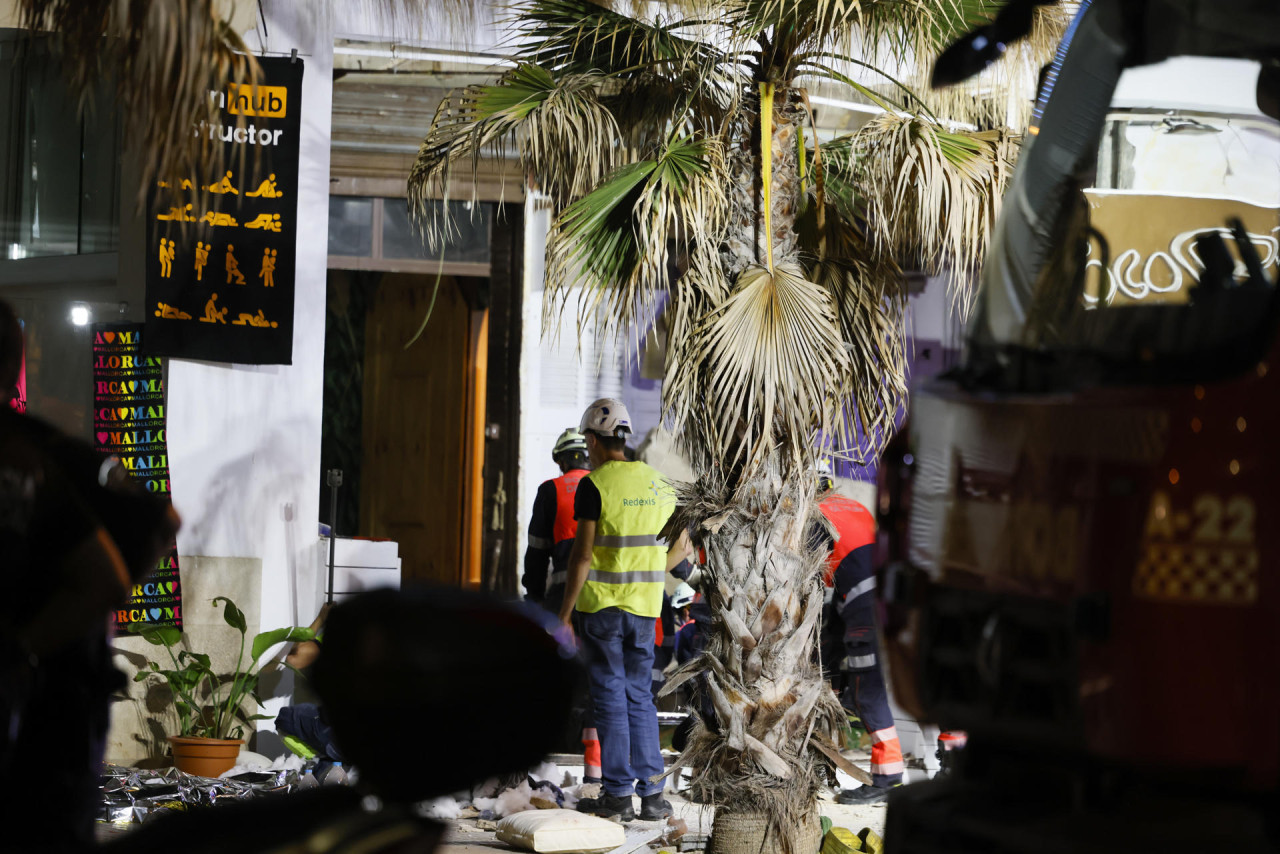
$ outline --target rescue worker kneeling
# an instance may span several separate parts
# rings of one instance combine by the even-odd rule
[[[588,678],[602,754],[603,795],[579,801],[579,810],[624,821],[634,820],[633,793],[641,795],[641,819],[656,820],[672,814],[671,806],[662,796],[664,766],[660,747],[658,721],[651,690],[656,621],[661,611],[665,574],[683,558],[682,537],[668,549],[658,539],[675,507],[675,497],[662,475],[644,463],[625,460],[625,437],[632,431],[628,410],[616,399],[599,399],[588,408],[581,421],[593,470],[579,482],[574,506],[578,527],[568,565],[568,577],[559,616],[562,623],[575,626],[588,671]]]

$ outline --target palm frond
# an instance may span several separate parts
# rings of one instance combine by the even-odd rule
[[[846,28],[862,20],[864,2],[860,0],[729,0],[724,5],[729,26],[748,38],[755,39],[763,36],[776,43],[802,44],[825,40],[830,33]]]
[[[954,307],[964,316],[972,299],[972,275],[981,264],[999,212],[1000,201],[1010,173],[1015,144],[1004,131],[952,132],[920,118],[881,114],[857,133],[853,143],[858,159],[857,186],[867,205],[868,236],[874,248],[935,275],[946,269],[956,270],[959,287],[953,294]]]
[[[739,277],[732,295],[701,320],[690,344],[693,361],[677,379],[673,394],[699,397],[701,408],[692,408],[694,423],[676,424],[689,441],[706,443],[705,454],[728,465],[743,466],[745,478],[767,459],[782,459],[786,471],[803,471],[808,464],[816,434],[830,431],[853,371],[839,331],[835,308],[827,289],[805,278],[799,269],[780,264],[772,272],[762,267],[748,267]]]
[[[841,337],[850,351],[853,374],[848,397],[841,404],[841,414],[828,437],[831,454],[863,463],[876,458],[895,428],[896,420],[906,401],[905,283],[902,271],[893,258],[869,245],[864,232],[865,222],[860,216],[849,216],[846,209],[831,199],[822,217],[815,202],[808,205],[796,223],[805,275],[828,290],[836,310]],[[827,170],[828,180],[839,171],[838,166]]]
[[[512,143],[528,173],[539,177],[543,188],[560,206],[588,191],[614,168],[617,152],[614,142],[619,132],[614,118],[596,96],[602,77],[597,73],[567,74],[557,77],[539,66],[523,64],[504,75],[495,85],[471,87],[441,101],[411,171],[408,183],[409,207],[415,222],[430,247],[437,250],[451,235],[446,206],[434,204],[432,199],[447,198],[454,162],[469,158],[474,176],[483,155],[502,157]]]
[[[682,136],[671,139],[655,157],[622,166],[601,185],[566,208],[558,218],[548,239],[545,309],[549,317],[563,311],[566,298],[581,286],[578,319],[581,325],[602,314],[615,320],[642,319],[654,310],[656,294],[667,288],[673,249],[714,240],[725,206],[722,153],[716,140]]]
[[[860,24],[860,40],[871,58],[902,57],[928,62],[955,39],[974,27],[990,22],[1008,0],[872,0],[863,4],[863,15]]]
[[[867,58],[874,62],[905,58],[908,75],[900,82],[918,96],[921,106],[943,119],[984,128],[1008,126],[1021,132],[1029,117],[1041,66],[1050,60],[1075,12],[1076,4],[1065,2],[1036,8],[1030,35],[1010,45],[1000,59],[981,74],[961,85],[934,91],[928,84],[935,57],[954,40],[972,28],[992,21],[1006,0],[884,0],[868,4],[862,37]],[[894,87],[884,86],[882,90],[891,93]]]
[[[559,72],[576,73],[594,72],[625,78],[648,72],[676,77],[689,68],[712,68],[725,60],[723,52],[706,42],[679,34],[697,22],[657,19],[652,23],[647,23],[588,0],[531,0],[513,7],[519,33],[519,54],[524,61]]]
[[[143,153],[138,159],[140,204],[160,179],[218,173],[223,149],[210,135],[191,132],[201,120],[213,125],[219,121],[217,106],[207,97],[210,89],[221,89],[230,81],[255,81],[259,68],[239,37],[218,12],[214,0],[18,0],[21,26],[30,31],[53,33],[66,78],[83,105],[105,77],[113,82],[116,110],[131,120],[125,122],[125,148]]]

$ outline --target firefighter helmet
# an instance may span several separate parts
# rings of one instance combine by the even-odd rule
[[[553,448],[553,459],[558,458],[561,454],[570,453],[587,453],[587,448],[585,438],[582,434],[573,428],[568,428],[562,432],[557,439]]]
[[[620,400],[612,398],[602,398],[591,404],[583,415],[578,432],[585,433],[589,431],[604,436],[623,437],[632,432],[631,419],[625,406]]]

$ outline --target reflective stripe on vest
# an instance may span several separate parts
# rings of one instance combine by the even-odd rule
[[[594,538],[591,567],[576,606],[578,610],[589,613],[615,606],[642,617],[658,618],[661,612],[667,549],[658,538],[675,505],[674,494],[658,472],[642,462],[609,461],[588,475],[601,496],[601,511]]]
[[[574,469],[552,480],[555,489],[556,501],[556,512],[553,527],[553,544],[575,539],[577,524],[574,513],[574,502],[578,485],[581,479],[589,473],[585,470]]]
[[[828,562],[828,566],[825,576],[826,586],[832,586],[834,575],[840,564],[852,551],[875,541],[875,521],[871,514],[862,504],[839,494],[832,494],[819,503],[819,509],[835,529],[836,537]]]

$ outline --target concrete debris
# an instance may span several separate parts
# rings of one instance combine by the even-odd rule
[[[673,816],[668,819],[666,830],[659,839],[662,845],[671,845],[688,833],[688,828],[687,823],[683,820]]]

